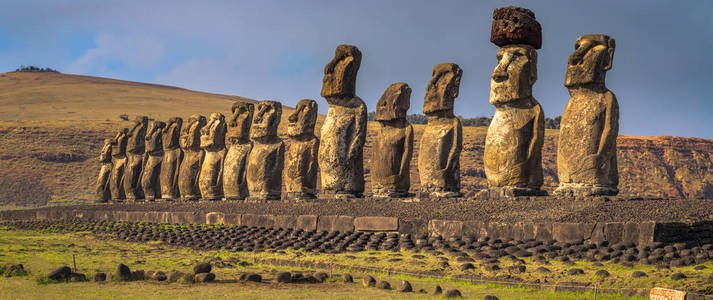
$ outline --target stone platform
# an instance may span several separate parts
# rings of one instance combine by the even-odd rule
[[[0,220],[52,220],[69,219],[186,224],[229,224],[273,228],[278,227],[322,231],[341,231],[399,232],[405,234],[450,237],[484,237],[504,239],[527,240],[531,239],[570,242],[583,240],[595,242],[606,241],[612,244],[632,242],[638,244],[688,242],[696,244],[713,243],[713,200],[670,199],[666,200],[628,200],[616,201],[611,198],[572,199],[551,197],[526,197],[507,200],[437,199],[406,199],[398,200],[373,198],[295,203],[278,201],[262,203],[248,203],[237,201],[199,202],[160,202],[82,205],[7,211],[0,212]]]

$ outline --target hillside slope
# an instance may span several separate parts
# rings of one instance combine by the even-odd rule
[[[195,113],[207,114],[217,111],[227,114],[233,101],[246,98],[197,92],[178,88],[75,75],[32,73],[0,73],[0,206],[72,204],[91,201],[94,181],[99,168],[97,157],[103,139],[110,137],[119,128],[128,126],[129,122],[118,119],[120,114],[135,115],[143,113],[153,118],[164,120],[175,115],[186,117]],[[643,137],[621,136],[618,138],[620,181],[620,191],[629,196],[669,198],[713,198],[713,140],[672,137]],[[471,195],[487,185],[482,165],[486,127],[465,127],[461,168],[464,193]],[[543,155],[546,189],[551,190],[557,186],[556,158],[557,130],[547,130]],[[418,147],[423,125],[415,125],[415,151],[411,165],[412,191],[417,190],[419,183],[417,165]],[[374,124],[370,124],[365,148],[366,186],[370,190],[369,171],[373,140],[375,136]],[[284,121],[291,109],[286,108],[280,130],[284,132]]]

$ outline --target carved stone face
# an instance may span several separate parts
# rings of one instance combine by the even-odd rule
[[[313,135],[318,113],[317,114],[318,106],[315,100],[307,99],[303,99],[298,103],[294,112],[289,116],[288,121],[289,121],[287,131],[288,136],[298,136],[304,134]]]
[[[388,87],[379,100],[376,109],[375,120],[380,121],[386,121],[406,118],[406,114],[410,106],[410,102],[411,88],[405,83],[394,83]]]
[[[162,137],[163,141],[163,145],[164,149],[174,149],[179,147],[179,142],[183,120],[179,117],[174,117],[170,119],[169,118],[168,122],[164,128]]]
[[[459,87],[462,75],[462,70],[457,64],[449,63],[443,63],[435,66],[433,70],[432,77],[426,88],[426,93],[424,99],[424,105],[423,112],[426,114],[442,111],[448,111],[452,112],[454,104],[454,99],[459,95]]]
[[[615,48],[615,40],[606,35],[596,34],[580,36],[575,43],[575,51],[569,56],[567,69],[566,71],[565,86],[569,87],[574,86],[591,83],[604,83],[606,71],[611,70]]]
[[[219,147],[218,148],[224,147],[225,143],[226,126],[225,122],[225,118],[223,114],[219,113],[212,113],[209,118],[206,125],[201,129],[201,148]]]
[[[200,133],[201,129],[205,126],[206,122],[206,117],[199,115],[193,115],[188,118],[186,126],[181,129],[180,145],[182,149],[198,150],[200,146]]]
[[[104,139],[104,144],[100,153],[100,161],[103,162],[111,162],[112,143],[112,139]]]
[[[127,144],[127,140],[128,128],[124,128],[120,130],[119,130],[111,142],[112,148],[112,156],[117,156],[124,155],[126,151]]]
[[[261,101],[257,106],[250,133],[251,139],[257,139],[265,137],[272,137],[277,136],[277,130],[280,122],[282,109],[281,103],[274,101]]]
[[[243,139],[248,139],[254,112],[254,104],[247,102],[235,102],[232,107],[232,114],[227,126],[227,138],[232,142]]]
[[[348,45],[340,45],[336,48],[334,58],[325,66],[321,96],[326,98],[328,102],[333,101],[331,98],[352,98],[355,94],[355,83],[361,60],[361,53],[356,46]]]
[[[499,49],[497,54],[498,64],[495,68],[491,77],[490,103],[494,105],[506,103],[532,96],[532,86],[537,79],[537,55],[536,51],[532,46],[526,45],[509,45]]]
[[[158,121],[153,121],[149,126],[147,130],[146,139],[145,137],[146,143],[146,152],[154,152],[160,150],[162,150],[163,146],[162,139],[163,130],[166,125],[164,122]]]
[[[133,121],[133,125],[129,131],[127,135],[128,138],[127,151],[134,153],[135,152],[139,153],[144,151],[145,147],[145,141],[144,141],[148,124],[148,118],[145,116],[137,116],[135,120]]]

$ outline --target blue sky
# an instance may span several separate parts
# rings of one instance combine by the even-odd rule
[[[514,4],[533,10],[543,29],[543,47],[539,51],[539,78],[534,87],[534,94],[548,116],[560,115],[569,97],[563,82],[567,58],[577,37],[582,34],[599,33],[611,35],[617,43],[613,69],[608,73],[607,85],[617,96],[621,109],[620,134],[649,136],[668,135],[713,138],[713,61],[710,54],[713,47],[713,1],[478,1],[155,1],[0,1],[0,71],[10,71],[23,64],[55,68],[63,72],[173,85],[197,90],[237,95],[258,99],[273,99],[293,107],[301,98],[317,99],[322,114],[326,112],[327,102],[319,96],[323,67],[330,60],[336,45],[346,43],[358,46],[364,55],[357,82],[357,93],[372,111],[387,86],[395,82],[407,82],[413,89],[410,113],[420,113],[426,86],[434,65],[443,62],[456,62],[464,71],[460,95],[456,102],[456,113],[467,117],[492,115],[494,109],[488,102],[490,74],[495,66],[497,47],[489,42],[492,9]]]

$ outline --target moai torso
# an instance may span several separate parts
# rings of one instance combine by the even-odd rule
[[[286,190],[286,198],[290,200],[306,200],[315,198],[317,179],[318,166],[317,159],[320,141],[314,134],[314,129],[317,117],[317,104],[314,100],[304,99],[299,102],[294,113],[288,119],[288,134],[289,138],[286,146],[284,178]]]
[[[424,112],[427,116],[428,121],[421,138],[418,163],[422,195],[436,198],[445,197],[460,197],[460,153],[462,149],[462,127],[460,122],[453,114],[454,99],[458,96],[459,87],[462,71],[456,64],[445,63],[434,66],[432,78],[428,85],[424,99]]]
[[[372,156],[371,173],[372,191],[375,197],[407,197],[410,185],[410,173],[409,169],[413,151],[413,128],[406,119],[406,113],[409,108],[411,90],[406,83],[395,83],[388,87],[378,102],[375,119],[378,123],[377,134]]]
[[[487,132],[484,155],[484,167],[489,186],[493,188],[507,188],[512,190],[513,195],[537,195],[543,182],[541,154],[544,138],[544,114],[539,104],[532,96],[532,86],[536,79],[536,59],[537,55],[533,47],[528,45],[509,45],[500,49],[497,55],[499,62],[492,75],[490,103],[494,105],[496,110]]]
[[[199,179],[199,187],[203,199],[210,200],[221,200],[223,196],[222,182],[223,184],[222,171],[223,163],[226,152],[225,143],[226,126],[224,116],[219,113],[213,113],[205,126],[201,129],[201,147],[205,152],[205,156],[201,166],[201,171]]]
[[[183,201],[192,200],[198,200],[201,196],[198,184],[198,178],[201,168],[201,164],[203,160],[204,152],[200,145],[201,130],[206,124],[206,119],[204,116],[194,115],[187,120],[187,124],[182,128],[180,140],[180,144],[183,154],[183,159],[180,166],[178,181],[178,186],[181,197]]]
[[[127,137],[128,129],[126,128],[120,130],[111,141],[111,156],[113,161],[113,165],[110,177],[110,182],[109,186],[111,195],[111,200],[119,202],[124,200],[125,198],[123,183],[124,177],[124,172],[127,160],[126,155]]]
[[[158,198],[161,198],[159,181],[162,161],[164,155],[162,141],[163,130],[165,127],[165,123],[160,121],[155,121],[149,125],[147,132],[145,146],[146,144],[146,154],[147,154],[142,171],[141,184],[145,199],[148,201],[153,201]]]
[[[618,133],[618,125],[619,111],[617,99],[605,86],[605,72],[611,68],[615,44],[613,39],[604,35],[584,35],[575,42],[575,52],[569,57],[565,83],[571,95],[563,113],[559,139],[557,162],[560,186],[555,193],[567,196],[617,195],[618,177],[616,155],[616,140]]]
[[[274,101],[262,101],[257,105],[251,128],[250,135],[253,142],[253,147],[248,156],[248,161],[246,178],[249,191],[249,200],[255,201],[272,200],[279,200],[281,195],[282,178],[282,174],[284,163],[284,145],[281,139],[277,137],[277,129],[279,125],[281,117],[281,103]]]
[[[165,200],[174,200],[180,198],[178,187],[178,174],[183,155],[179,142],[182,124],[182,118],[174,117],[169,120],[165,128],[164,126],[162,137],[162,143],[164,155],[161,164],[160,178],[159,182],[161,187],[161,198]]]
[[[363,147],[366,136],[367,115],[365,103],[359,98],[355,96],[355,82],[361,59],[361,53],[356,47],[348,45],[339,45],[336,50],[334,59],[325,68],[321,95],[326,98],[329,105],[328,113],[321,129],[320,144],[318,158],[321,174],[322,192],[326,198],[339,194],[351,197],[361,197],[364,190]]]
[[[145,140],[148,122],[148,118],[144,116],[137,116],[133,126],[129,131],[127,135],[127,144],[126,153],[127,159],[124,180],[124,191],[127,201],[133,201],[143,198],[143,193],[140,184],[141,173],[142,169],[145,150]]]
[[[111,154],[112,150],[111,139],[106,139],[100,153],[99,162],[100,160],[101,165],[100,169],[95,186],[95,193],[97,202],[106,202],[111,199],[110,184],[110,179],[113,166]]]
[[[226,142],[228,147],[223,168],[223,189],[226,200],[244,200],[249,194],[246,177],[246,173],[248,156],[252,148],[252,143],[249,138],[250,128],[254,112],[254,104],[247,102],[235,102],[232,108],[232,116],[227,125]]]

